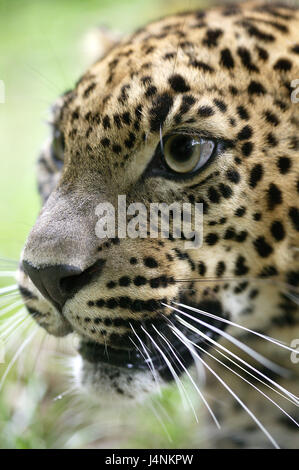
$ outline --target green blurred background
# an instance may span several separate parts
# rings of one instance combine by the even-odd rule
[[[72,86],[92,60],[86,52],[86,38],[89,30],[98,25],[106,25],[119,32],[127,33],[151,20],[171,12],[201,7],[211,2],[184,0],[0,0],[0,79],[5,83],[5,103],[0,103],[0,150],[1,160],[0,183],[0,258],[8,258],[17,261],[24,242],[39,210],[35,179],[35,162],[40,147],[47,133],[48,108],[57,96]],[[184,410],[176,388],[172,386],[163,392],[163,396],[125,411],[118,409],[102,409],[74,395],[58,396],[70,387],[67,376],[69,359],[75,350],[71,340],[59,342],[39,332],[8,374],[0,394],[0,448],[20,448],[137,447],[150,448],[173,447],[197,447],[202,441],[201,428],[197,426],[192,412]],[[29,332],[27,330],[15,335],[12,348],[7,351],[5,364],[0,364],[0,379],[16,349]],[[0,323],[7,319],[13,312],[0,316]],[[8,285],[10,280],[1,277],[1,285]],[[4,262],[3,269],[11,266],[9,262]]]

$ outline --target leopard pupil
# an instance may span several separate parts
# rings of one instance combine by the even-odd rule
[[[193,151],[193,144],[192,146],[193,141],[190,137],[182,135],[183,136],[178,136],[172,139],[172,141],[170,147],[170,152],[173,159],[174,160],[181,163],[188,161],[192,155]]]

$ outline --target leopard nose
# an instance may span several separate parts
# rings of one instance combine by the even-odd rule
[[[77,267],[69,265],[57,265],[42,267],[35,267],[30,263],[26,261],[22,261],[24,271],[29,277],[33,283],[44,297],[48,300],[60,311],[61,311],[66,301],[87,284],[89,283],[94,276],[99,276],[101,272],[104,262],[104,260],[98,260],[95,264],[83,271]]]

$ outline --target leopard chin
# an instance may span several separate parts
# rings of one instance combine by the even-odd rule
[[[82,338],[78,349],[79,355],[74,361],[73,366],[75,382],[77,387],[92,395],[97,399],[127,399],[139,401],[143,401],[147,395],[159,391],[162,386],[176,380],[194,365],[195,355],[190,348],[190,344],[194,347],[204,346],[209,351],[209,345],[204,338],[190,329],[198,327],[196,320],[189,319],[189,328],[183,326],[176,318],[176,313],[167,318],[163,318],[148,325],[144,325],[147,329],[133,329],[134,334],[129,337],[127,347],[115,348]],[[191,304],[190,306],[216,315],[219,319],[208,318],[206,327],[200,326],[200,332],[216,342],[226,326],[219,315],[223,313],[219,302],[203,302],[199,305]],[[182,342],[179,336],[174,336],[172,332],[177,327],[187,343]],[[186,299],[182,295],[179,300],[184,303]],[[188,312],[181,306],[180,312]],[[214,327],[216,331],[212,331],[210,327]]]

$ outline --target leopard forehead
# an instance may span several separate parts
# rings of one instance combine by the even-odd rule
[[[148,25],[117,45],[103,58],[94,64],[79,81],[75,89],[65,94],[57,113],[57,122],[64,134],[66,143],[64,172],[59,185],[82,184],[83,179],[91,192],[92,184],[105,186],[112,181],[126,193],[152,156],[161,134],[184,127],[194,127],[216,138],[229,138],[232,150],[229,161],[219,162],[218,175],[226,180],[217,190],[213,185],[209,189],[206,206],[231,198],[231,187],[241,185],[242,189],[235,201],[235,209],[240,215],[244,209],[243,199],[245,206],[259,202],[270,221],[274,211],[286,204],[292,207],[293,194],[298,191],[298,179],[292,182],[290,188],[285,188],[285,179],[296,171],[296,156],[299,148],[298,129],[298,106],[291,102],[291,81],[299,75],[298,52],[298,13],[257,2],[251,2],[231,7],[218,7],[205,12],[192,12],[168,17]],[[294,210],[289,213],[288,221],[295,227],[298,223],[298,213]],[[150,197],[160,191],[154,183],[145,187]],[[274,232],[285,230],[275,221]],[[166,181],[165,190],[170,188]],[[167,199],[166,191],[162,196]]]
[[[298,28],[298,12],[289,13],[255,2],[231,8],[221,7],[205,12],[195,12],[172,16],[150,24],[116,46],[102,59],[95,63],[79,81],[75,89],[65,95],[59,117],[60,125],[65,135],[70,165],[73,169],[88,166],[91,160],[100,162],[101,170],[110,176],[111,169],[126,166],[138,149],[142,148],[146,139],[156,141],[161,127],[165,132],[176,127],[189,126],[196,120],[200,122],[201,129],[219,137],[230,135],[238,147],[243,160],[259,152],[272,152],[283,138],[291,149],[297,149],[298,144],[295,132],[297,125],[290,99],[290,82],[298,76],[298,44],[296,40]],[[280,116],[283,112],[283,125]]]

